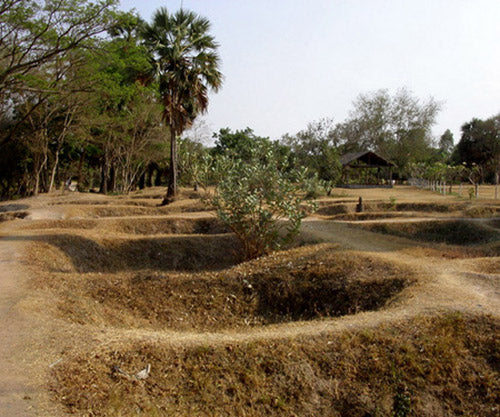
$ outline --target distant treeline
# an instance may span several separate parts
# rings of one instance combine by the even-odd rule
[[[11,0],[0,2],[0,198],[5,199],[53,191],[71,180],[76,181],[80,190],[94,190],[102,193],[123,192],[150,185],[164,185],[168,180],[171,130],[165,128],[165,97],[157,92],[167,88],[152,78],[154,60],[141,35],[142,19],[135,14],[117,11],[115,0],[50,1]],[[494,181],[500,166],[500,115],[484,120],[475,119],[463,125],[461,138],[455,147],[450,131],[445,132],[437,142],[430,133],[441,105],[432,99],[422,102],[403,88],[391,96],[386,89],[359,96],[347,120],[338,124],[327,118],[312,123],[302,131],[273,142],[283,157],[283,167],[307,167],[311,175],[334,184],[340,177],[339,155],[349,152],[372,149],[396,164],[395,176],[408,177],[414,163],[479,165],[482,181]],[[199,171],[208,165],[202,161],[212,155],[230,150],[244,158],[252,141],[272,141],[257,136],[249,129],[234,132],[224,128],[215,135],[216,145],[211,150],[202,145],[193,131],[185,133],[179,143],[178,158],[180,180],[186,184],[196,183]]]

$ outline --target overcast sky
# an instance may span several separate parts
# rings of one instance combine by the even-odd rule
[[[448,127],[455,134],[455,143],[459,138],[460,126],[473,117],[486,118],[500,112],[500,0],[194,0],[183,0],[183,7],[206,17],[212,22],[212,32],[219,44],[225,81],[221,91],[211,97],[208,114],[203,117],[213,131],[223,127],[237,129],[252,127],[257,134],[277,139],[285,133],[294,133],[306,127],[308,122],[330,116],[337,122],[343,121],[352,107],[351,103],[360,94],[387,87],[391,93],[401,87],[406,87],[422,100],[432,97],[444,104],[433,131],[439,137]],[[141,3],[131,0],[121,0],[122,10],[135,8],[145,20],[150,21],[153,12],[162,5],[173,12],[181,6],[181,0],[148,0]]]

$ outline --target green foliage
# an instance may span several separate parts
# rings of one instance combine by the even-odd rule
[[[342,169],[337,151],[333,123],[330,119],[323,119],[309,124],[306,129],[299,132],[295,136],[285,135],[281,140],[291,148],[291,153],[296,167],[305,167],[312,173],[316,175],[319,180],[326,181],[336,184],[340,178]]]
[[[408,389],[406,385],[400,384],[398,387],[393,399],[393,412],[392,417],[406,417],[410,415],[411,411],[411,396]]]
[[[337,127],[340,137],[344,138],[343,148],[345,152],[354,152],[366,150],[373,150],[383,155],[397,165],[399,169],[404,170],[410,163],[428,160],[432,152],[432,135],[431,128],[435,121],[441,105],[432,99],[422,102],[406,89],[401,89],[391,96],[387,90],[379,90],[372,93],[360,95],[354,103],[354,107],[347,121]]]
[[[162,160],[167,153],[159,146],[162,138],[160,129],[161,109],[157,101],[157,94],[154,86],[138,82],[144,74],[151,71],[151,64],[147,49],[139,43],[137,30],[140,19],[136,15],[121,13],[117,22],[110,32],[114,38],[101,41],[100,51],[96,53],[89,53],[83,70],[93,93],[89,98],[90,102],[82,122],[82,130],[86,135],[88,141],[96,145],[100,150],[100,163],[102,170],[101,192],[116,191],[129,191],[150,162]],[[119,188],[112,176],[111,166],[115,170],[121,171]]]
[[[116,0],[102,0],[98,1],[80,0],[41,1],[25,0],[3,1],[0,5],[2,40],[0,44],[0,99],[11,93],[38,87],[30,82],[37,78],[36,75],[43,66],[56,60],[78,48],[92,45],[98,35],[106,30],[113,23],[113,16],[111,12],[116,4]]]
[[[245,161],[249,161],[253,156],[255,146],[258,142],[262,144],[270,139],[257,136],[254,134],[253,130],[247,127],[245,130],[237,130],[233,132],[228,128],[220,129],[218,133],[214,133],[213,138],[216,139],[214,148],[212,152],[215,155],[233,155]]]
[[[138,42],[137,29],[141,19],[133,13],[113,12],[114,1],[48,1],[39,3],[20,0],[10,3],[11,7],[3,16],[2,29],[9,27],[18,38],[10,39],[14,48],[16,39],[36,39],[35,45],[23,44],[18,48],[39,48],[25,56],[35,60],[39,64],[33,67],[27,61],[17,62],[24,67],[22,77],[11,78],[13,68],[0,66],[0,73],[5,70],[3,81],[9,88],[4,90],[0,79],[0,107],[6,110],[0,114],[0,142],[16,141],[16,153],[11,155],[18,163],[16,167],[0,175],[0,194],[8,198],[15,189],[20,194],[34,194],[39,191],[49,191],[69,178],[77,179],[80,191],[99,184],[101,191],[126,192],[137,185],[150,163],[160,163],[165,156],[165,151],[158,142],[161,119],[154,88],[145,86],[140,81],[144,74],[152,71],[148,50]],[[64,27],[69,25],[75,26],[64,35]],[[97,35],[106,30],[109,36]],[[17,21],[18,16],[23,16],[24,22]],[[34,8],[28,14],[27,6]],[[75,41],[76,34],[83,38]],[[8,46],[1,44],[0,49]]]
[[[439,143],[439,149],[440,151],[444,156],[448,157],[452,154],[454,146],[453,134],[452,133],[449,129],[447,129],[440,138]]]
[[[462,126],[462,135],[453,155],[453,159],[458,163],[465,163],[471,170],[475,164],[481,171],[481,176],[480,181],[487,180],[491,181],[497,176],[500,171],[500,114],[485,120],[481,120],[476,118]]]
[[[331,196],[332,194],[333,189],[334,189],[336,184],[334,181],[328,180],[320,180],[320,184],[323,189],[324,189],[327,196]]]
[[[267,143],[256,143],[252,148],[249,159],[233,158],[224,155],[216,157],[215,170],[219,172],[218,184],[212,201],[221,220],[229,226],[241,242],[246,259],[255,258],[280,248],[291,241],[298,234],[301,221],[307,214],[302,207],[303,201],[301,197],[302,190],[299,184],[303,178],[303,173],[294,172],[296,182],[291,181],[290,176],[279,170],[279,163],[275,150]]]
[[[154,63],[150,78],[156,80],[163,107],[163,118],[170,131],[171,146],[169,172],[169,182],[167,194],[163,203],[169,202],[177,193],[177,167],[176,140],[193,122],[196,117],[207,110],[209,90],[217,91],[222,84],[222,75],[219,69],[220,65],[220,60],[217,52],[218,46],[213,37],[209,34],[210,22],[206,19],[182,8],[173,14],[169,13],[166,8],[159,8],[154,15],[152,23],[143,25],[142,35],[145,43],[149,50]]]
[[[204,172],[207,172],[207,167],[205,166],[207,153],[202,144],[187,138],[181,138],[179,141],[178,155],[179,169],[179,174],[181,182],[187,185],[190,185],[197,189],[199,184],[203,186],[207,182],[203,180]]]
[[[322,183],[319,179],[317,173],[311,176],[307,176],[307,171],[304,172],[304,178],[301,186],[305,193],[305,199],[315,199],[319,197],[321,193],[320,190]]]

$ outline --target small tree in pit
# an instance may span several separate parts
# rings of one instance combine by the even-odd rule
[[[298,234],[301,222],[307,212],[302,208],[303,201],[301,197],[302,191],[299,185],[303,174],[296,172],[291,174],[296,176],[292,182],[290,172],[286,175],[278,169],[279,160],[271,144],[261,143],[254,147],[250,160],[245,161],[226,155],[219,156],[219,166],[224,166],[224,175],[221,175],[212,201],[221,220],[227,224],[241,242],[246,260],[255,258],[280,248],[291,241]]]

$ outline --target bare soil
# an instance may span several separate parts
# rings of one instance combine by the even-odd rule
[[[84,416],[303,415],[347,416],[392,415],[408,403],[414,416],[463,415],[497,416],[500,390],[500,308],[499,203],[493,200],[469,201],[405,187],[388,190],[337,190],[337,197],[319,199],[320,211],[303,222],[299,247],[241,264],[238,243],[195,194],[187,191],[173,205],[158,207],[163,191],[157,188],[125,196],[58,194],[0,204],[3,219],[0,243],[0,323],[0,415],[64,416],[68,413]],[[354,210],[358,195],[364,198],[366,211],[357,215]],[[145,380],[135,375],[149,364],[152,369]]]

